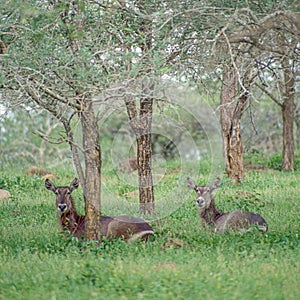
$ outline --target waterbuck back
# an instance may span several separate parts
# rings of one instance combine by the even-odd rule
[[[215,206],[215,202],[212,193],[215,189],[219,187],[221,182],[219,178],[209,186],[196,186],[191,178],[187,178],[187,186],[195,191],[197,195],[196,202],[199,218],[202,225],[206,224],[211,226],[213,232],[224,233],[230,230],[236,230],[240,232],[251,230],[255,228],[263,232],[266,232],[268,228],[266,221],[258,214],[251,212],[236,210],[228,213],[224,213],[217,210]]]
[[[81,238],[85,236],[85,216],[77,213],[71,193],[79,187],[79,181],[76,177],[69,186],[63,186],[57,187],[48,179],[46,179],[45,184],[46,189],[50,190],[56,194],[56,205],[58,214],[58,221],[62,230],[68,230],[74,237]],[[126,215],[120,216],[101,216],[100,220],[101,224],[101,231],[102,235],[108,238],[122,238],[127,241],[133,241],[139,239],[145,240],[150,236],[154,234],[153,230],[149,224],[142,219]]]

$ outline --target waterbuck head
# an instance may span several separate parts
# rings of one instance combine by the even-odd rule
[[[213,201],[214,201],[212,194],[213,191],[220,186],[221,181],[219,177],[209,186],[196,186],[192,179],[191,178],[187,178],[187,186],[191,189],[195,190],[196,194],[197,194],[196,203],[198,210],[199,213],[203,212],[211,207],[211,205],[214,205]]]
[[[48,179],[45,180],[45,187],[55,193],[56,197],[56,206],[58,211],[61,215],[63,214],[67,214],[73,207],[74,206],[73,201],[71,194],[74,190],[78,188],[79,184],[79,180],[76,178],[71,182],[70,186],[58,187],[56,187],[53,183],[53,182]]]

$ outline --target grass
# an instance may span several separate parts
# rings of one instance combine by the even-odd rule
[[[151,222],[156,233],[155,238],[152,242],[145,243],[139,242],[128,244],[120,240],[112,241],[104,240],[101,245],[65,237],[58,228],[54,204],[54,196],[45,189],[43,181],[36,177],[25,177],[22,172],[1,170],[0,187],[8,189],[13,196],[9,199],[0,201],[0,275],[0,299],[173,299],[298,299],[300,294],[300,254],[299,189],[300,171],[290,172],[281,172],[272,170],[250,171],[241,185],[237,186],[227,179],[223,179],[221,188],[214,193],[218,208],[227,211],[239,208],[259,212],[268,222],[269,230],[266,234],[250,233],[239,235],[232,233],[224,235],[213,234],[206,230],[200,229],[194,204],[194,195],[192,191],[185,190],[188,199],[171,214]],[[168,173],[158,184],[156,188],[157,199],[167,197],[181,179],[181,174],[175,171]],[[105,188],[109,191],[121,190],[128,191],[130,187],[120,184],[114,172],[110,170],[104,173]],[[68,183],[74,176],[66,172],[61,172],[62,184]],[[80,190],[73,193],[78,207],[82,209]]]

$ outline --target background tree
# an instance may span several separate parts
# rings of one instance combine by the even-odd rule
[[[33,3],[25,3],[16,10],[8,5],[3,13],[6,27],[4,37],[8,39],[9,46],[1,65],[5,78],[3,85],[7,99],[21,99],[25,102],[34,103],[46,110],[62,123],[65,131],[64,140],[69,143],[73,156],[73,160],[82,185],[85,204],[86,220],[86,239],[101,241],[100,230],[100,186],[101,156],[97,121],[92,104],[92,95],[96,88],[93,84],[93,79],[98,70],[91,62],[90,58],[93,54],[93,37],[86,33],[92,33],[91,28],[94,24],[85,20],[91,21],[90,14],[94,12],[92,8],[85,10],[84,3],[79,1],[65,2],[60,1],[47,3],[37,1]],[[74,131],[77,127],[81,129],[83,138],[80,146],[74,138]],[[84,157],[84,169],[79,157],[79,148],[82,152]],[[26,11],[27,15],[22,13]]]
[[[188,9],[188,5],[172,1],[151,2],[147,1],[117,1],[114,5],[106,4],[102,18],[106,28],[106,39],[111,41],[109,48],[109,57],[113,57],[114,64],[108,67],[108,74],[110,68],[117,68],[125,71],[119,73],[119,96],[116,92],[116,86],[112,87],[116,98],[123,96],[131,127],[136,136],[137,148],[137,159],[139,182],[140,209],[142,213],[154,213],[154,197],[151,164],[152,151],[151,134],[151,126],[154,109],[154,102],[163,100],[158,96],[162,86],[162,76],[167,74],[178,78],[180,76],[175,69],[175,64],[180,65],[179,54],[183,52],[179,49],[186,47],[181,42],[185,39],[181,37],[185,31],[187,16],[184,11]],[[112,21],[111,15],[116,16]],[[197,2],[191,1],[193,5]],[[115,28],[120,28],[117,32]]]
[[[227,32],[228,36],[227,41],[229,46],[229,53],[234,61],[233,53],[230,49],[236,49],[242,52],[243,59],[247,59],[252,66],[245,71],[236,64],[231,67],[229,72],[223,69],[224,78],[222,92],[228,87],[228,91],[221,94],[221,123],[226,124],[231,124],[232,126],[222,126],[225,159],[226,163],[226,170],[229,176],[238,180],[243,177],[242,148],[239,131],[239,125],[246,100],[249,96],[254,94],[254,89],[248,87],[253,86],[255,77],[260,79],[265,78],[264,85],[268,82],[276,83],[283,92],[283,101],[279,100],[261,84],[257,85],[273,100],[282,107],[283,129],[283,153],[282,170],[294,170],[294,145],[293,132],[294,114],[295,74],[294,70],[298,64],[299,58],[299,34],[297,17],[294,13],[277,11],[275,6],[275,11],[269,12],[264,16],[257,17],[257,10],[246,11],[247,16],[239,19],[250,20],[239,27]],[[224,97],[230,99],[229,94],[234,95],[233,90],[237,83],[247,82],[247,85],[242,84],[243,91],[236,107],[234,101],[227,100],[227,105],[231,106],[234,113],[224,114],[228,107],[223,106],[222,99]],[[256,70],[253,74],[254,66],[256,64]],[[277,81],[282,77],[281,84]],[[262,76],[263,71],[267,77]],[[231,144],[233,152],[230,153]],[[239,13],[244,14],[243,9]],[[281,76],[277,72],[283,72]],[[232,139],[228,139],[231,134]],[[266,56],[267,51],[270,55]],[[240,139],[240,143],[236,142]]]
[[[220,108],[220,119],[222,131],[223,143],[223,156],[224,154],[226,172],[230,178],[235,179],[237,183],[244,178],[243,148],[241,133],[241,119],[248,101],[248,90],[243,91],[240,87],[238,80],[239,76],[235,61],[227,65],[223,65],[223,71],[221,95]]]
[[[257,64],[260,68],[260,81],[256,85],[273,100],[280,107],[282,115],[283,131],[282,170],[294,170],[294,133],[295,111],[296,79],[296,73],[300,66],[300,59],[299,52],[300,46],[299,42],[300,32],[300,27],[297,23],[297,16],[292,14],[280,14],[273,18],[269,19],[266,25],[268,29],[261,37],[259,46],[261,50],[264,61],[260,59],[256,58]]]
[[[257,78],[256,85],[272,99],[277,104],[281,107],[283,126],[283,149],[282,170],[294,170],[294,134],[293,130],[294,118],[295,77],[296,71],[299,67],[299,20],[299,15],[291,12],[276,10],[258,19],[246,28],[241,28],[233,33],[230,38],[230,43],[245,44],[250,45],[249,53],[253,62],[255,63],[257,71]]]
[[[136,137],[137,161],[137,165],[139,185],[139,193],[140,211],[144,214],[154,214],[155,210],[152,171],[152,139],[151,139],[153,107],[153,78],[155,74],[153,66],[153,42],[154,38],[153,27],[153,6],[151,2],[141,1],[130,3],[119,1],[120,7],[113,6],[106,10],[107,16],[113,11],[115,16],[119,16],[119,24],[118,28],[126,28],[127,30],[119,30],[118,35],[116,48],[120,47],[126,55],[122,62],[129,75],[125,79],[127,82],[124,100],[131,127]],[[137,81],[133,84],[128,82],[132,82],[132,74],[136,73],[133,77]]]

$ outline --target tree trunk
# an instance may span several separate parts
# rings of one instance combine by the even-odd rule
[[[225,166],[228,177],[234,179],[238,184],[244,177],[243,154],[242,156],[243,147],[240,129],[240,123],[243,112],[248,99],[246,94],[237,99],[238,85],[238,75],[233,65],[229,66],[224,66],[223,73],[223,77],[221,93],[221,121],[223,144],[223,151],[225,162]]]
[[[141,213],[146,214],[154,214],[155,209],[154,204],[153,180],[152,175],[152,152],[151,133],[152,123],[153,101],[152,99],[141,100],[140,107],[140,115],[139,128],[137,136],[137,163],[138,167],[139,187],[140,209]]]
[[[84,174],[82,166],[80,161],[79,150],[77,146],[75,145],[74,140],[74,136],[72,130],[71,123],[70,125],[70,120],[64,119],[61,118],[61,122],[62,122],[66,132],[68,141],[72,155],[73,163],[77,172],[79,179],[82,185],[84,182]]]
[[[287,171],[294,170],[294,138],[293,134],[294,116],[294,104],[295,86],[295,82],[293,73],[290,67],[287,62],[284,67],[284,74],[285,90],[284,101],[282,107],[283,129],[283,145],[282,166],[282,170]]]
[[[135,133],[136,137],[137,147],[137,163],[139,182],[139,192],[140,212],[143,214],[155,214],[154,195],[153,187],[152,168],[152,150],[151,135],[152,123],[153,103],[153,99],[140,99],[140,111],[138,116],[135,100],[129,97],[125,101],[127,112],[130,122],[131,127]]]
[[[92,106],[91,102],[87,104],[87,108],[80,113],[80,116],[82,125],[83,141],[85,164],[85,181],[83,185],[83,189],[85,205],[86,222],[85,225],[85,238],[88,240],[96,240],[101,242],[101,228],[100,217],[101,213],[100,208],[101,174],[101,153],[99,141],[99,133],[98,126]]]
[[[298,150],[300,147],[300,106],[298,105],[295,110],[294,119],[295,119],[296,131],[296,136],[295,143]]]

